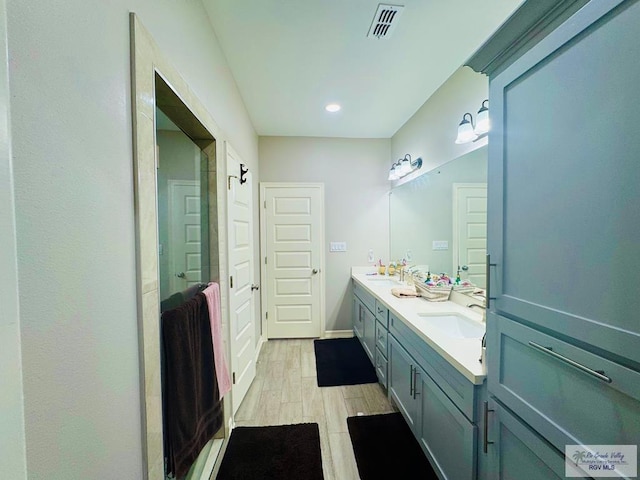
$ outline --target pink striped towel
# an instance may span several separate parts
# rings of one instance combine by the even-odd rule
[[[220,289],[219,284],[213,282],[208,285],[203,292],[206,296],[209,313],[211,328],[215,367],[220,399],[231,390],[231,382],[225,354],[222,335]]]

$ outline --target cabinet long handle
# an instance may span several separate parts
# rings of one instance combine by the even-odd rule
[[[547,354],[584,372],[598,379],[607,383],[612,383],[612,379],[606,375],[604,371],[600,370],[594,370],[579,363],[565,356],[553,351],[551,347],[547,347],[540,345],[533,341],[529,341],[528,344],[532,347]]]
[[[415,367],[414,370],[413,382],[414,386],[413,398],[415,399],[420,393],[417,389],[417,377],[419,374],[418,370],[417,372],[417,367]]]
[[[485,454],[488,452],[488,445],[495,443],[488,441],[488,416],[489,412],[493,412],[494,410],[488,408],[488,401],[484,401],[484,417],[483,440],[483,450]]]
[[[485,290],[486,298],[486,309],[489,310],[490,308],[490,304],[491,300],[495,300],[495,297],[491,297],[490,291],[491,279],[491,267],[497,266],[495,265],[497,264],[491,263],[490,254],[486,254],[486,283],[485,281],[486,286]]]
[[[410,395],[412,398],[414,393],[413,376],[413,370],[414,368],[411,364],[410,366]]]

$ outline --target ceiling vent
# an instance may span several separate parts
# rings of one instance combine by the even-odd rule
[[[392,32],[404,7],[405,6],[383,4],[379,4],[369,31],[367,37],[372,38],[388,38]]]

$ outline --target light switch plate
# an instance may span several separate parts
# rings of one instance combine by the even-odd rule
[[[448,250],[448,241],[446,240],[434,240],[432,243],[432,249],[435,250]]]
[[[347,246],[346,242],[330,242],[330,252],[346,252],[347,250]]]

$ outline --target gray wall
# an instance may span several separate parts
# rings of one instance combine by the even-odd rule
[[[457,133],[457,128],[465,111],[473,114],[474,122],[483,100],[488,99],[488,79],[483,75],[476,73],[468,67],[461,67],[435,92],[393,136],[391,140],[391,153],[394,160],[401,158],[408,152],[413,158],[422,157],[424,162],[423,167],[417,172],[396,183],[401,184],[427,172],[486,144],[486,137],[476,142],[460,145],[454,143]]]
[[[29,479],[141,479],[143,469],[134,241],[130,80],[129,12],[134,10],[160,47],[218,123],[223,132],[250,167],[257,172],[258,140],[200,1],[150,0],[70,0],[63,2],[7,0],[8,43],[11,61],[10,71],[18,273],[21,286],[19,300],[22,353],[27,466]],[[0,429],[1,439],[20,430],[17,424],[8,431]]]
[[[11,148],[8,71],[7,67],[6,8],[5,0],[0,0],[0,235],[0,311],[0,468],[3,477],[18,480],[26,480],[26,465],[24,435],[24,422],[20,323],[19,315],[15,227]]]
[[[325,184],[325,238],[326,330],[344,330],[351,329],[350,268],[355,265],[366,265],[368,249],[373,249],[376,256],[386,261],[389,249],[388,206],[388,175],[390,139],[366,139],[287,137],[260,137],[259,145],[260,159],[260,181],[265,182],[319,182]],[[328,252],[330,241],[346,241],[348,250],[344,253]]]

